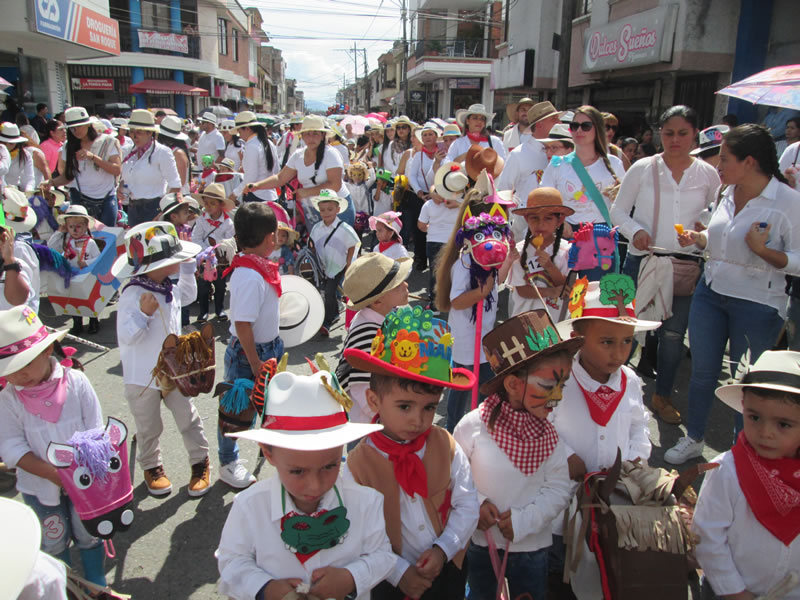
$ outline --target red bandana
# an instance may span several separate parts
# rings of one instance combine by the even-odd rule
[[[201,173],[201,178],[205,178],[209,177],[212,173],[216,173],[216,169],[212,166],[213,167],[205,168]]]
[[[282,293],[281,282],[278,265],[267,258],[252,254],[237,254],[232,261],[230,266],[223,272],[223,277],[227,277],[236,267],[244,267],[252,269],[260,273],[266,283],[273,286],[279,298]]]
[[[467,136],[472,142],[478,144],[482,142],[488,142],[488,138],[489,137],[478,134],[470,133],[468,131]]]
[[[224,221],[218,220],[214,220],[210,218],[206,217],[207,222],[213,227],[220,227],[223,222]]]
[[[408,443],[400,443],[392,440],[380,432],[375,432],[368,435],[370,439],[377,449],[388,454],[388,458],[393,464],[395,477],[401,488],[411,497],[416,493],[424,498],[428,498],[427,474],[423,462],[416,454],[424,445],[430,433],[430,427],[427,431]]]
[[[800,458],[767,459],[760,457],[748,442],[742,431],[732,450],[738,480],[750,508],[760,524],[788,547],[800,533]]]
[[[608,386],[602,385],[594,392],[590,392],[584,388],[576,381],[583,394],[587,404],[592,420],[600,426],[605,427],[616,410],[621,400],[625,393],[627,384],[627,378],[623,370],[621,373],[621,390],[617,392]]]
[[[230,180],[234,178],[235,173],[218,173],[215,175],[214,182],[217,183],[222,183]]]
[[[388,249],[395,244],[399,243],[397,239],[393,239],[387,242],[379,242],[379,252],[382,253],[386,251]]]
[[[420,148],[424,154],[428,156],[428,158],[429,158],[433,159],[436,153],[437,149],[437,148],[432,149],[434,150],[429,151],[424,147]]]
[[[532,475],[553,452],[558,442],[558,435],[556,429],[549,421],[535,417],[525,410],[515,411],[508,402],[502,400],[497,393],[484,400],[480,407],[481,419],[495,442],[517,468],[526,476]],[[500,411],[493,428],[489,428],[489,420],[493,410],[499,403]]]

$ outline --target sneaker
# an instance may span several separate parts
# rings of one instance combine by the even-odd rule
[[[170,481],[166,476],[162,465],[158,466],[144,471],[144,479],[149,492],[153,495],[158,496],[169,494],[172,490],[172,486]]]
[[[691,459],[701,457],[704,449],[704,441],[694,441],[690,436],[684,436],[671,448],[664,453],[664,460],[669,463],[675,465],[680,465]]]
[[[197,317],[196,322],[204,322],[208,320],[208,313],[202,313]]]
[[[327,327],[323,325],[320,329],[319,332],[322,337],[329,337],[330,333],[328,327]]]
[[[90,318],[89,322],[88,331],[89,334],[95,334],[99,332],[99,320],[96,318]]]
[[[256,479],[243,465],[243,461],[240,459],[221,466],[219,478],[232,487],[239,489],[244,489],[255,483]]]
[[[210,467],[208,455],[204,460],[191,466],[191,478],[188,487],[188,495],[191,497],[198,497],[203,495],[210,490]]]
[[[223,321],[227,321],[228,317],[225,311],[223,310],[219,312],[218,311],[217,316],[218,320]]]

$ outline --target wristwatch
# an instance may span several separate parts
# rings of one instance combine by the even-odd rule
[[[21,272],[21,264],[18,262],[11,262],[13,263],[4,264],[2,267],[2,272],[11,271]]]

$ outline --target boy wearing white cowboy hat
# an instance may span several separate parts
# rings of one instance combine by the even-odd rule
[[[470,147],[474,145],[491,148],[497,152],[501,159],[505,159],[506,151],[501,139],[489,133],[489,128],[496,114],[488,112],[483,104],[473,104],[467,109],[459,109],[456,113],[456,121],[462,132],[462,136],[454,141],[448,149],[446,160],[450,162],[463,162]]]
[[[39,308],[40,274],[40,264],[36,253],[27,241],[36,221],[36,214],[30,207],[25,194],[12,187],[6,187],[3,193],[3,213],[0,217],[0,258],[2,262],[0,268],[0,310],[5,310],[17,305],[26,304],[36,312]]]
[[[361,239],[352,227],[338,218],[338,214],[348,209],[348,201],[339,196],[335,190],[323,189],[312,200],[313,206],[319,211],[321,220],[314,225],[310,235],[323,267],[326,277],[324,297],[325,301],[325,318],[320,331],[326,338],[329,334],[329,329],[338,318],[339,312],[337,291],[346,270],[357,253]]]
[[[198,125],[202,133],[201,133],[197,143],[196,162],[200,164],[202,157],[206,155],[211,155],[215,162],[224,158],[225,145],[225,139],[217,128],[217,118],[215,114],[209,111],[205,111],[198,119]]]
[[[623,460],[648,460],[652,447],[649,437],[649,414],[643,403],[642,382],[634,370],[625,365],[631,351],[634,332],[657,329],[661,322],[636,319],[632,303],[636,290],[633,280],[625,274],[608,274],[599,281],[590,282],[584,277],[576,281],[567,300],[570,318],[556,325],[561,337],[584,336],[584,345],[572,361],[572,375],[564,386],[563,399],[553,411],[552,420],[561,439],[566,444],[570,479],[582,483],[586,473],[611,468],[620,448]],[[600,575],[594,556],[585,545],[582,559],[572,578],[572,588],[578,598],[601,598]],[[554,535],[561,535],[562,519],[555,519],[553,531]]]
[[[33,509],[47,534],[41,536],[41,550],[70,564],[69,546],[72,539],[79,550],[86,578],[99,585],[105,585],[104,548],[101,540],[93,537],[77,517],[71,500],[64,492],[56,469],[46,460],[49,442],[63,442],[70,439],[76,432],[103,427],[102,411],[95,391],[84,372],[63,366],[54,355],[54,345],[64,337],[66,330],[50,332],[28,306],[18,306],[0,312],[0,374],[7,382],[0,394],[0,454],[7,465],[17,469],[17,488],[26,504]],[[7,538],[6,544],[17,543]]]
[[[788,351],[765,351],[752,366],[743,361],[737,370],[735,383],[718,387],[715,394],[723,402],[744,416],[744,427],[732,449],[714,458],[709,466],[719,467],[705,474],[694,514],[693,531],[700,536],[695,555],[705,575],[704,588],[710,587],[719,598],[782,598],[786,600],[800,600],[800,587],[787,581],[800,564],[800,453],[800,353]]]
[[[292,591],[300,597],[369,599],[371,589],[391,572],[396,560],[385,530],[382,496],[374,490],[356,484],[351,478],[339,475],[344,445],[381,429],[381,425],[349,423],[342,404],[346,398],[332,374],[320,370],[307,377],[281,371],[271,378],[266,390],[259,390],[265,398],[265,417],[261,428],[229,435],[257,442],[266,458],[276,469],[277,475],[256,484],[236,496],[224,527],[216,554],[220,575],[219,593],[238,600],[293,597]]]
[[[402,226],[402,222],[400,219],[402,213],[394,211],[389,211],[376,216],[369,217],[368,222],[369,228],[374,231],[378,244],[372,250],[395,260],[409,257],[408,252],[404,246],[401,234]]]
[[[162,221],[142,223],[130,229],[125,236],[126,253],[117,258],[111,269],[112,276],[129,279],[120,292],[117,315],[117,336],[123,372],[124,393],[137,427],[137,459],[144,472],[144,480],[148,490],[153,496],[162,496],[171,492],[172,486],[163,469],[159,440],[162,431],[161,402],[171,411],[188,453],[191,466],[191,477],[187,491],[190,496],[201,496],[209,490],[208,443],[205,436],[202,421],[191,399],[182,395],[177,387],[167,393],[160,390],[152,374],[167,335],[181,333],[181,307],[194,301],[197,291],[194,257],[201,250],[197,244],[180,240],[173,224]],[[177,284],[173,284],[170,277],[180,273]]]

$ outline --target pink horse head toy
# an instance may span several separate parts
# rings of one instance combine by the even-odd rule
[[[128,460],[126,439],[127,431],[125,424],[109,416],[106,427],[75,433],[66,444],[51,441],[47,450],[47,460],[57,468],[63,486],[72,501],[83,524],[93,536],[109,539],[115,532],[127,530],[131,524],[134,516],[130,506],[133,496]]]
[[[574,235],[573,245],[570,249],[568,259],[568,265],[570,269],[579,270],[587,270],[599,267],[610,272],[615,260],[615,253],[619,235],[616,227],[611,228],[604,223],[584,223]]]

